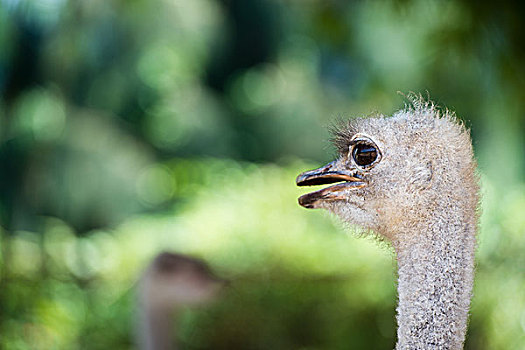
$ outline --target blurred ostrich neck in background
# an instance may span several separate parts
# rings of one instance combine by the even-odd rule
[[[161,350],[176,349],[175,336],[177,313],[182,307],[202,304],[212,300],[224,282],[216,278],[204,262],[184,255],[169,253],[161,253],[153,261],[142,276],[139,286],[139,296],[141,319],[139,338],[141,349],[148,350]]]
[[[178,327],[177,322],[177,312],[180,310],[170,309],[162,309],[144,305],[143,316],[143,334],[142,335],[144,344],[142,348],[144,350],[177,350],[178,347],[175,341],[177,336],[176,331]]]
[[[469,132],[447,110],[443,115],[430,103],[411,95],[412,106],[389,117],[378,116],[353,120],[335,130],[335,143],[341,155],[337,160],[321,168],[298,175],[297,184],[303,186],[340,182],[327,188],[300,196],[299,203],[306,208],[323,208],[335,213],[344,220],[370,230],[388,239],[396,251],[398,267],[398,286],[399,304],[397,309],[398,333],[397,349],[461,349],[465,338],[473,280],[475,240],[477,225],[478,186]]]

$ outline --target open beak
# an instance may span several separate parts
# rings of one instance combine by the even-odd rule
[[[303,195],[298,200],[299,204],[306,208],[316,208],[318,203],[325,200],[344,200],[343,191],[350,189],[358,189],[366,186],[366,182],[358,174],[346,169],[340,169],[336,161],[334,161],[320,168],[302,173],[297,177],[296,182],[297,186],[309,186],[336,183],[336,184],[320,190]]]

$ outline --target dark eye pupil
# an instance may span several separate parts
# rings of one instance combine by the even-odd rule
[[[364,166],[372,164],[377,158],[377,152],[376,148],[370,145],[364,144],[359,144],[354,147],[352,154],[355,161],[357,165]]]

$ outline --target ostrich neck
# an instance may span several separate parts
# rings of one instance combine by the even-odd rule
[[[155,308],[146,304],[142,316],[142,348],[145,350],[177,350],[174,340],[175,337],[173,324],[174,322],[174,316],[172,310],[169,308],[160,309],[159,307]]]
[[[395,244],[398,266],[398,288],[399,304],[397,309],[398,337],[397,349],[462,349],[466,332],[473,279],[476,224],[468,217],[462,218],[457,212],[450,216],[434,218],[416,229],[408,229],[399,236],[403,238]]]

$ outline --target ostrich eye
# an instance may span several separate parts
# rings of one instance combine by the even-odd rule
[[[353,149],[352,154],[353,158],[357,165],[362,166],[366,166],[370,165],[377,159],[378,155],[378,150],[373,146],[368,144],[362,143],[358,143]]]

